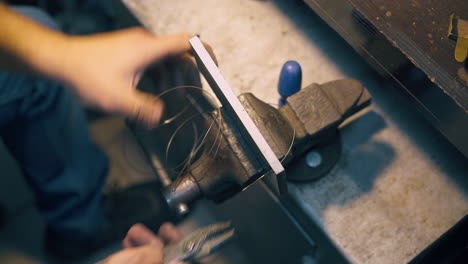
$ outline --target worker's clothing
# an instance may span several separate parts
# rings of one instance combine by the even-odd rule
[[[59,238],[88,239],[92,238],[104,226],[104,215],[102,205],[102,191],[108,169],[108,162],[106,157],[90,140],[87,128],[87,121],[83,110],[76,98],[68,89],[57,83],[39,78],[0,72],[0,135],[7,147],[18,162],[29,184],[34,192],[39,210],[45,216],[50,231]],[[44,12],[18,10],[32,16],[32,18],[53,27],[52,21]]]

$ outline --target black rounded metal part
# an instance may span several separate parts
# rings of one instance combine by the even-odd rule
[[[303,182],[316,180],[326,175],[335,165],[338,161],[341,154],[341,137],[339,132],[327,141],[313,147],[304,153],[301,158],[298,159],[287,167],[286,170],[287,180],[295,182]]]

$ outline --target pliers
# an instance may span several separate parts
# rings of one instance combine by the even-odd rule
[[[222,222],[201,228],[187,236],[182,240],[175,244],[164,247],[163,251],[164,253],[164,264],[175,263],[181,261],[189,261],[196,260],[211,254],[220,247],[230,241],[234,234],[234,229],[230,222]]]

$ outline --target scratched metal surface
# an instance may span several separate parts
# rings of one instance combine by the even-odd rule
[[[350,0],[357,10],[365,17],[396,46],[416,65],[424,71],[435,84],[439,85],[466,113],[468,109],[468,88],[457,76],[457,72],[464,65],[456,61],[454,57],[455,41],[448,38],[449,18],[452,13],[464,19],[468,19],[468,4],[466,0],[414,0],[410,1],[360,0]]]
[[[403,263],[409,261],[468,212],[468,171],[466,159],[416,113],[414,108],[390,86],[385,85],[351,48],[311,11],[302,3],[297,1],[207,0],[122,0],[142,23],[156,33],[161,34],[185,31],[201,34],[202,39],[213,46],[217,55],[221,70],[237,94],[251,92],[268,103],[276,103],[278,96],[275,90],[278,76],[282,63],[292,58],[302,64],[304,86],[314,82],[320,83],[344,77],[358,78],[369,89],[374,99],[372,109],[358,120],[343,128],[343,155],[336,168],[327,176],[319,181],[302,184],[290,183],[290,190],[297,202],[313,220],[323,228],[343,253],[354,263]]]

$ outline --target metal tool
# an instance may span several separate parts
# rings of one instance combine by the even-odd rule
[[[292,83],[288,80],[292,78],[295,82],[294,89],[279,89],[286,104],[278,109],[260,100],[250,93],[246,93],[236,96],[199,39],[195,37],[190,42],[199,69],[223,106],[218,108],[202,95],[197,96],[198,100],[195,105],[211,105],[204,110],[208,113],[193,121],[196,127],[211,127],[204,136],[205,146],[216,146],[203,148],[197,156],[176,180],[163,187],[163,195],[167,205],[175,215],[181,217],[188,212],[187,206],[203,197],[216,202],[221,202],[248,188],[260,179],[267,183],[275,194],[284,194],[287,190],[287,180],[302,181],[318,179],[332,169],[340,157],[341,148],[339,128],[349,118],[369,105],[371,100],[370,94],[359,81],[347,79],[334,81],[322,84],[311,84],[299,90],[300,66],[294,67],[294,74],[286,74],[280,84],[281,88]],[[145,132],[137,132],[143,137],[147,137],[149,142],[141,144],[142,148],[151,156],[158,152],[159,145],[151,143],[154,138],[169,138],[167,126]],[[315,158],[313,164],[304,160],[312,150]],[[176,165],[184,159],[167,162]],[[162,171],[160,165],[155,164],[155,171]],[[185,105],[185,103],[168,103],[168,105]],[[307,176],[299,178],[292,176],[297,174]],[[176,120],[173,127],[181,126]],[[288,168],[288,174],[284,173],[284,166]],[[186,143],[181,141],[180,145],[185,147]],[[192,105],[194,100],[188,100]]]
[[[238,98],[234,93],[230,86],[223,76],[203,44],[197,36],[195,36],[189,41],[194,51],[194,56],[199,62],[199,69],[210,85],[213,91],[222,104],[228,115],[232,118],[238,119],[237,125],[251,141],[252,145],[258,150],[256,154],[260,155],[277,176],[284,173],[284,168],[272,149],[251,118]]]
[[[190,261],[202,258],[210,255],[228,242],[234,236],[234,229],[230,222],[222,222],[202,228],[192,233],[176,244],[167,246],[163,249],[164,255],[164,264],[175,263],[181,261]]]

